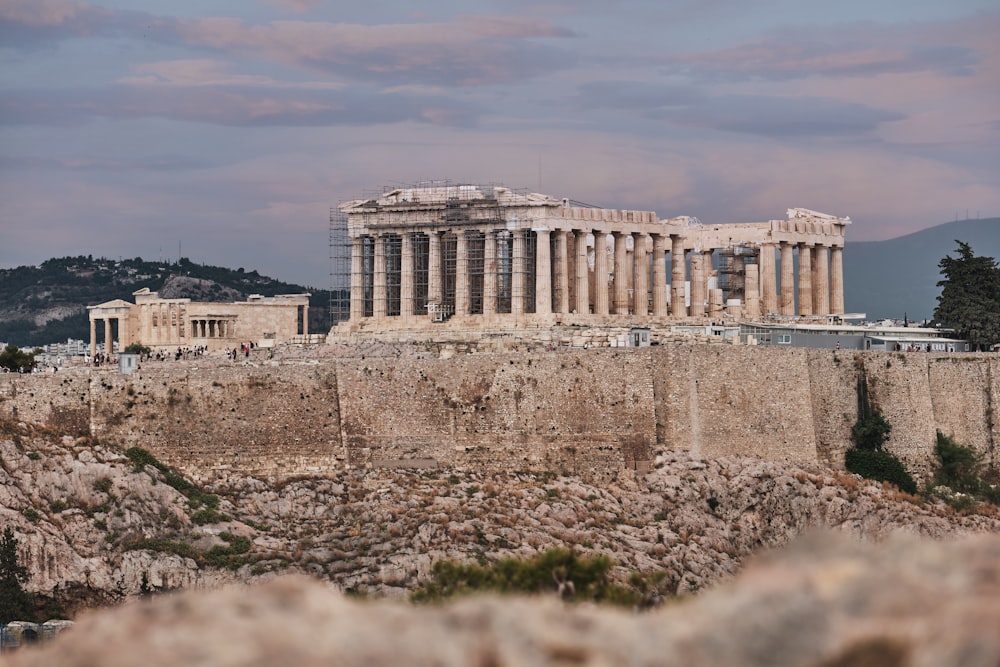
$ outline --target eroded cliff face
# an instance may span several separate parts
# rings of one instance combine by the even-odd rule
[[[348,471],[276,481],[229,473],[204,488],[220,499],[214,514],[207,512],[201,495],[177,491],[163,472],[150,464],[138,469],[119,449],[24,422],[0,421],[0,519],[14,530],[31,576],[28,589],[60,600],[70,616],[78,607],[113,602],[149,590],[214,587],[229,581],[251,581],[288,572],[306,572],[333,583],[337,588],[388,597],[403,597],[428,575],[434,560],[526,556],[558,545],[611,556],[617,564],[613,575],[624,582],[630,573],[666,572],[663,596],[698,591],[734,575],[748,556],[767,547],[779,546],[817,527],[827,527],[867,540],[878,540],[897,530],[937,538],[975,532],[1000,532],[1000,518],[992,513],[960,515],[943,505],[921,503],[890,488],[816,466],[797,466],[741,457],[703,459],[684,452],[659,451],[648,473],[621,476],[617,481],[596,485],[571,475],[520,473],[479,474],[445,470],[406,471],[400,470]]]

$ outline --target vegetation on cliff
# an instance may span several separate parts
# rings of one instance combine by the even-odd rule
[[[432,568],[432,576],[421,583],[411,596],[414,602],[439,602],[458,595],[481,593],[522,594],[554,593],[564,600],[602,602],[633,607],[648,607],[676,592],[676,582],[662,571],[646,576],[637,572],[630,574],[625,584],[616,583],[609,574],[615,562],[605,554],[585,556],[569,548],[554,548],[527,558],[504,558],[494,562],[464,563],[448,560],[436,561]]]
[[[6,526],[0,539],[0,626],[14,620],[33,620],[35,615],[33,597],[21,586],[28,581],[29,575],[27,568],[20,563],[18,555],[18,542],[10,526]]]
[[[846,469],[867,479],[890,482],[908,493],[917,493],[917,485],[900,460],[893,453],[882,448],[891,433],[891,426],[877,407],[873,405],[868,389],[864,367],[860,367],[857,386],[858,402],[858,418],[851,431],[852,446],[845,452],[845,465]]]

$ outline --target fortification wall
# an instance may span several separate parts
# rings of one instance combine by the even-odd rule
[[[231,470],[273,476],[320,473],[349,466],[574,472],[595,481],[649,466],[657,448],[688,449],[704,457],[739,455],[840,466],[857,416],[857,379],[864,371],[872,398],[893,427],[888,445],[915,473],[926,474],[932,465],[935,434],[938,428],[997,463],[995,445],[1000,435],[993,407],[1000,394],[1000,359],[986,355],[860,352],[718,345],[680,344],[641,349],[566,350],[460,355],[447,359],[341,359],[301,365],[213,366],[179,362],[125,376],[109,371],[82,371],[77,374],[0,376],[0,415],[41,423],[74,436],[89,432],[102,441],[125,448],[136,445],[202,479]]]

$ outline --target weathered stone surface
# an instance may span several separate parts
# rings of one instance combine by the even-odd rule
[[[995,666],[1000,660],[1000,539],[995,535],[941,542],[895,537],[875,547],[841,537],[815,536],[777,554],[759,560],[734,582],[695,598],[651,613],[637,614],[590,606],[567,607],[553,598],[519,599],[472,598],[435,608],[419,608],[397,603],[351,601],[317,581],[285,577],[260,586],[170,596],[87,616],[43,649],[18,652],[9,663],[14,667],[117,665],[247,667],[281,664],[291,667],[324,664],[372,667],[383,665],[486,665],[520,667],[567,665],[681,665],[688,667],[723,664],[768,667],[870,665],[884,667]]]
[[[781,461],[841,467],[856,416],[858,375],[865,373],[871,396],[893,427],[887,446],[918,475],[927,475],[933,463],[935,433],[938,429],[978,451],[995,467],[1000,428],[992,407],[1000,402],[1000,359],[994,355],[874,353],[722,345],[668,344],[646,349],[550,350],[547,345],[491,354],[458,354],[444,360],[417,346],[371,343],[306,351],[283,349],[275,359],[235,364],[211,357],[191,361],[150,363],[133,375],[87,370],[49,375],[0,375],[0,417],[45,424],[62,434],[94,436],[123,448],[138,444],[197,479],[208,480],[235,472],[263,477],[328,474],[359,468],[455,469],[476,472],[551,471],[603,482],[649,466],[656,449],[687,450],[700,457],[753,456]]]

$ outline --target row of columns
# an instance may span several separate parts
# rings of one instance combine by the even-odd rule
[[[684,238],[678,235],[613,232],[612,265],[609,272],[607,249],[609,232],[598,230],[541,230],[535,230],[535,315],[582,313],[629,315],[652,316],[699,317],[706,315],[706,303],[716,297],[705,290],[712,267],[712,250],[686,251]],[[844,313],[842,248],[783,242],[761,245],[757,264],[745,264],[744,312],[753,317],[775,313],[788,316]],[[511,314],[525,314],[525,293],[529,259],[524,233],[515,232],[512,241],[510,280]],[[465,232],[455,231],[455,315],[470,314],[469,245]],[[399,299],[401,316],[423,315],[414,311],[414,244],[412,234],[400,233],[401,243]],[[484,237],[482,314],[491,315],[497,313],[497,231],[486,231]],[[376,235],[372,271],[372,314],[376,319],[387,316],[386,234]],[[364,238],[352,239],[351,285],[351,320],[365,317]],[[442,271],[442,231],[428,233],[427,302],[440,304],[443,298]],[[672,259],[669,312],[665,266],[668,240]],[[593,295],[588,257],[588,236],[594,236]],[[687,253],[690,252],[690,312],[686,305]],[[799,247],[798,296],[796,309],[794,251]],[[633,255],[630,262],[626,244],[630,235],[633,241]],[[611,278],[612,290],[601,284],[600,276]],[[652,237],[652,258],[648,254],[647,237]],[[780,265],[775,267],[775,251],[780,249]],[[648,284],[652,259],[652,285]]]
[[[231,319],[192,319],[190,321],[192,338],[235,338],[235,321]]]
[[[781,242],[777,247],[780,252],[780,293],[776,284],[774,267],[775,245],[767,243],[761,247],[759,257],[762,315],[776,313],[785,316],[806,316],[844,313],[843,286],[843,248],[836,246],[830,248],[820,245],[798,244],[798,290],[796,306],[794,259],[795,243]]]
[[[113,354],[113,333],[112,322],[117,320],[120,339],[125,330],[124,317],[111,315],[106,315],[101,317],[91,317],[90,322],[90,330],[89,351],[92,358],[96,355],[97,349],[97,321],[102,319],[104,326],[104,348],[106,354]],[[123,339],[118,342],[123,348],[127,343]]]

